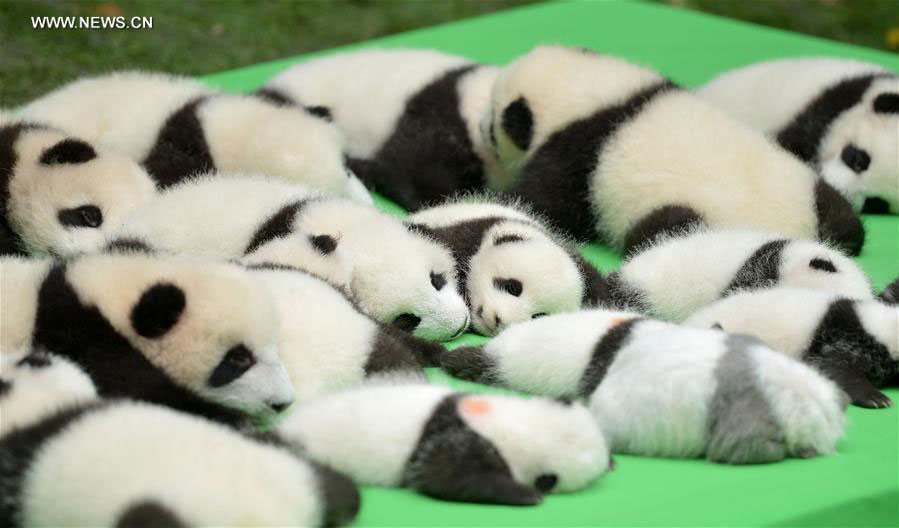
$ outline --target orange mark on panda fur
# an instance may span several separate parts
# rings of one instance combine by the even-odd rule
[[[471,397],[463,399],[460,403],[460,407],[463,412],[470,415],[487,415],[491,410],[491,405],[486,400],[478,398]]]
[[[610,320],[609,329],[613,328],[619,325],[632,319],[632,317],[630,316],[620,316],[614,318]]]

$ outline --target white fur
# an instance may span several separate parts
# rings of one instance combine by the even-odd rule
[[[674,90],[654,97],[637,116],[620,127],[596,155],[601,160],[589,178],[589,198],[599,220],[596,229],[620,248],[629,229],[648,213],[664,205],[678,204],[692,207],[709,225],[724,227],[750,227],[774,230],[794,237],[813,238],[817,233],[814,193],[817,174],[757,133],[686,91]],[[662,81],[660,74],[616,58],[555,46],[541,46],[509,65],[494,86],[492,111],[496,120],[512,101],[524,95],[534,116],[534,136],[527,153],[518,152],[497,125],[499,159],[514,173],[545,142],[550,134],[599,110],[624,101],[645,87]]]
[[[775,349],[795,358],[800,358],[807,351],[828,308],[835,301],[842,297],[838,293],[797,288],[774,288],[763,290],[738,293],[716,302],[698,311],[685,321],[687,325],[707,328],[717,323],[729,332],[749,334],[759,338]],[[899,335],[896,330],[899,323],[899,308],[881,303],[875,300],[854,301],[854,308],[865,330],[887,348],[893,359],[899,359]]]
[[[48,259],[31,259],[5,256],[0,259],[0,352],[5,355],[14,351],[30,351],[31,343],[37,308],[39,288],[54,263]]]
[[[300,406],[279,427],[278,432],[305,447],[310,457],[346,473],[359,483],[384,486],[400,486],[406,465],[428,420],[439,403],[452,392],[447,388],[430,385],[381,386],[368,387],[332,394]],[[540,399],[523,400],[511,397],[488,395],[468,395],[458,402],[457,412],[470,427],[493,444],[509,465],[514,480],[532,487],[535,478],[542,473],[557,473],[559,480],[555,491],[570,491],[584,487],[608,468],[608,455],[602,435],[585,408],[577,404],[567,405]]]
[[[66,85],[23,107],[20,112],[24,117],[53,124],[87,139],[119,150],[141,162],[149,154],[166,119],[188,102],[200,96],[211,96],[197,107],[197,112],[215,167],[223,171],[260,172],[284,180],[311,185],[325,192],[372,203],[367,193],[360,193],[358,184],[343,164],[342,139],[338,130],[328,123],[308,114],[300,108],[274,105],[257,97],[222,93],[191,79],[166,74],[131,71],[120,72],[82,79]]]
[[[4,354],[0,362],[2,369],[0,377],[12,386],[0,399],[0,437],[12,430],[30,425],[66,407],[97,400],[96,390],[90,378],[76,366],[63,358],[47,355],[49,365],[36,367],[26,364],[17,364],[21,357],[10,357]]]
[[[781,131],[821,93],[843,80],[871,73],[893,73],[877,65],[844,59],[817,57],[772,60],[754,64],[723,73],[697,90],[697,95],[758,130],[773,136]],[[877,95],[887,92],[899,93],[899,79],[895,77],[875,80],[857,105],[839,116],[831,125],[818,146],[819,165],[825,179],[848,195],[859,206],[865,196],[877,196],[890,202],[892,212],[899,212],[899,123],[895,114],[875,114],[872,109],[872,102]],[[849,144],[866,151],[871,157],[871,166],[860,175],[853,172],[840,159],[842,148]]]
[[[221,259],[243,257],[254,235],[268,219],[286,205],[297,201],[322,198],[320,194],[306,187],[275,180],[259,175],[225,174],[214,173],[187,180],[160,193],[159,198],[146,207],[135,211],[125,219],[124,226],[111,238],[135,238],[143,240],[156,250],[171,253],[185,253]],[[340,245],[328,255],[324,255],[313,247],[309,240],[309,234],[295,230],[290,235],[267,242],[245,257],[246,262],[271,262],[289,265],[303,269],[322,277],[341,288],[348,288],[352,270],[351,255]]]
[[[686,236],[669,238],[660,241],[625,262],[620,271],[622,280],[639,291],[641,297],[648,305],[650,314],[665,319],[681,321],[697,310],[720,298],[743,264],[765,243],[784,238],[776,233],[744,229],[724,229],[720,230],[698,230]],[[820,243],[809,240],[794,240],[789,242],[783,250],[778,268],[778,285],[819,289],[861,299],[872,299],[873,291],[870,282],[856,263],[841,253]],[[811,268],[808,263],[815,258],[827,259],[838,271],[833,273]]]
[[[475,329],[485,335],[494,335],[509,325],[532,318],[536,314],[545,314],[576,310],[580,308],[585,286],[582,276],[567,247],[567,242],[550,233],[537,218],[518,208],[504,204],[479,201],[458,201],[421,210],[409,217],[409,221],[433,228],[445,227],[465,221],[494,217],[505,219],[486,231],[468,266],[467,294],[470,301],[472,322]],[[522,284],[522,294],[516,297],[497,288],[493,281],[498,278],[519,280]],[[524,241],[495,245],[493,241],[502,235],[519,235]]]
[[[131,159],[113,150],[93,145],[97,157],[82,163],[64,163],[45,165],[39,161],[44,152],[65,139],[77,139],[59,130],[48,128],[30,128],[22,131],[13,147],[16,159],[9,178],[9,197],[7,205],[7,219],[11,227],[22,239],[24,250],[31,253],[68,255],[98,249],[107,234],[116,229],[128,212],[151,201],[156,194],[155,184],[141,167]],[[96,228],[67,226],[60,222],[58,215],[61,210],[93,205],[102,212],[102,224]],[[13,124],[3,121],[0,125],[5,126]]]
[[[409,232],[399,220],[375,209],[348,201],[334,199],[311,203],[303,210],[297,222],[299,229],[312,233],[333,235],[352,257],[353,275],[350,291],[361,309],[381,322],[390,323],[400,314],[410,313],[422,319],[413,334],[430,340],[448,340],[462,333],[468,326],[468,310],[457,288],[452,256],[444,247],[429,239]],[[431,285],[430,273],[444,274],[448,283],[438,291]]]
[[[29,468],[22,490],[22,525],[27,526],[112,526],[126,508],[142,501],[157,502],[190,526],[319,526],[323,524],[324,509],[317,475],[310,465],[282,448],[249,440],[217,424],[161,407],[135,402],[120,402],[84,415],[48,441]]]

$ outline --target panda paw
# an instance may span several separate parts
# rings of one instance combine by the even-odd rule
[[[440,355],[439,361],[441,368],[451,375],[464,380],[490,384],[494,363],[490,357],[486,355],[482,347],[467,346],[445,351]]]

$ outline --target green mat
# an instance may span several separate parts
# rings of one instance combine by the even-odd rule
[[[886,410],[867,410],[853,407],[849,409],[850,426],[836,456],[744,467],[727,467],[696,460],[674,460],[616,456],[618,467],[587,490],[567,495],[550,495],[541,506],[526,508],[448,503],[420,496],[405,490],[365,488],[359,526],[899,526],[899,493],[897,489],[899,434],[896,406]],[[594,1],[544,4],[404,34],[301,57],[290,58],[208,76],[206,81],[231,91],[250,91],[289,65],[316,56],[365,47],[378,46],[434,48],[485,62],[503,64],[540,43],[558,43],[586,47],[626,57],[658,69],[686,86],[698,85],[721,71],[760,60],[795,55],[827,55],[861,59],[899,70],[899,59],[893,55],[682,10],[629,1]],[[858,261],[879,289],[899,274],[899,216],[866,216],[867,242]],[[615,253],[598,245],[584,245],[582,253],[603,271],[615,269],[620,261]],[[428,374],[433,381],[481,392],[493,389],[458,381],[434,370]],[[484,341],[482,337],[467,334],[449,346]],[[386,210],[402,215],[402,210],[379,197],[378,204]],[[899,389],[885,391],[899,403]]]

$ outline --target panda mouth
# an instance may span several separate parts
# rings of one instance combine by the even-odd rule
[[[470,324],[471,320],[470,314],[466,314],[465,322],[461,326],[454,334],[450,339],[451,340],[456,339],[466,332]]]

